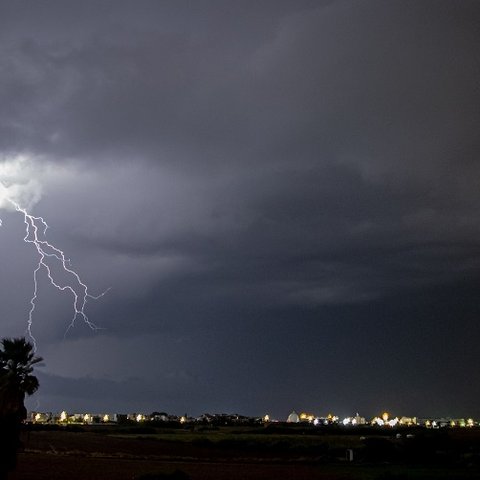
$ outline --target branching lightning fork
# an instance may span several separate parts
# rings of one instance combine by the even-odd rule
[[[46,233],[48,226],[44,218],[31,215],[15,201],[7,196],[3,198],[10,203],[16,211],[23,215],[25,226],[25,236],[23,240],[28,243],[33,245],[38,255],[38,262],[33,272],[33,279],[34,287],[33,294],[30,301],[31,307],[28,315],[27,330],[36,350],[36,340],[32,333],[33,315],[35,310],[38,290],[38,274],[43,268],[51,284],[57,289],[61,291],[67,291],[71,293],[73,297],[73,317],[64,335],[73,327],[77,319],[81,318],[87,326],[94,330],[100,329],[95,324],[90,321],[85,311],[86,305],[88,299],[97,299],[103,296],[108,290],[97,296],[89,295],[87,285],[83,282],[78,273],[71,269],[69,260],[61,249],[53,245],[46,240]],[[63,285],[56,279],[52,269],[54,264],[61,268],[74,281]],[[0,186],[6,190],[5,186],[0,183]],[[3,224],[0,219],[0,226]]]

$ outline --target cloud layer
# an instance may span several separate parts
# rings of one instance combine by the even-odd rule
[[[80,377],[93,393],[93,381],[125,382],[134,377],[147,384],[153,371],[171,372],[155,377],[160,386],[144,408],[181,405],[190,411],[219,408],[251,411],[265,407],[286,415],[291,408],[357,409],[345,400],[351,387],[364,410],[387,407],[375,399],[420,411],[426,398],[439,394],[456,372],[471,370],[480,353],[475,345],[464,359],[461,344],[448,340],[472,331],[480,264],[478,170],[479,99],[478,2],[389,2],[313,1],[158,3],[48,1],[33,5],[4,4],[0,18],[0,176],[5,189],[22,188],[15,196],[50,223],[49,239],[62,247],[94,292],[112,289],[102,300],[87,305],[92,321],[106,329],[95,334],[80,325],[63,337],[70,315],[69,298],[50,291],[43,282],[34,329],[47,362],[42,392],[52,409],[59,404],[48,391]],[[31,292],[30,266],[35,256],[23,242],[23,223],[13,212],[2,212],[0,263],[2,267],[0,315],[8,335],[21,334]],[[374,385],[372,369],[381,364],[392,379],[383,389]],[[432,373],[429,359],[444,344],[437,365],[451,372],[443,379]],[[124,375],[132,351],[144,351],[146,356]],[[22,157],[29,161],[16,169],[13,183],[8,179],[9,166]],[[456,407],[448,396],[435,407],[446,414]],[[409,393],[407,363],[420,373]],[[470,394],[465,390],[457,408],[470,408]],[[117,407],[134,409],[134,397]],[[97,402],[107,411],[107,400]],[[97,365],[111,366],[100,373]],[[400,394],[394,384],[406,386]],[[478,394],[479,382],[470,385]]]

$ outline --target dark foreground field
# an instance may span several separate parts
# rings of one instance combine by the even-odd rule
[[[147,431],[112,429],[83,429],[77,431],[59,430],[32,430],[24,433],[25,450],[19,454],[17,471],[8,478],[12,480],[87,480],[104,479],[129,480],[164,479],[187,480],[212,479],[221,480],[252,479],[333,479],[397,480],[414,479],[480,479],[480,431],[445,433],[418,432],[413,439],[406,440],[406,435],[396,438],[395,434],[379,435],[374,432],[361,439],[359,434],[343,434],[339,432],[316,434],[304,430],[274,431],[239,429],[220,429],[215,431],[151,430]],[[347,449],[354,450],[354,462],[347,462],[345,456]]]

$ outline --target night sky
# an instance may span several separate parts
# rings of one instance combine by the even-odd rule
[[[42,215],[50,226],[47,239],[62,249],[93,295],[111,289],[100,299],[87,304],[89,319],[102,329],[93,331],[80,320],[66,332],[72,317],[72,296],[50,287],[42,272],[32,330],[45,365],[37,370],[41,388],[27,403],[30,409],[105,412],[236,413],[284,418],[293,410],[325,414],[373,416],[387,410],[396,415],[480,417],[480,1],[431,1],[245,1],[18,1],[0,0],[0,180],[33,215]],[[25,336],[36,258],[35,248],[24,242],[23,217],[0,199],[0,336]]]

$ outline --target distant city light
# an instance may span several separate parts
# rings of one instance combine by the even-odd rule
[[[309,422],[309,423],[313,422],[313,421],[315,417],[313,414],[309,413],[302,412],[299,417],[301,421],[305,422]]]
[[[392,419],[387,422],[386,422],[388,426],[393,427],[395,427],[399,422],[399,421],[398,417],[394,417],[396,418]]]
[[[30,412],[28,422],[43,424],[63,424],[92,425],[106,423],[117,423],[121,421],[134,421],[138,422],[161,421],[177,422],[181,424],[192,424],[196,422],[213,423],[220,425],[243,424],[265,424],[269,422],[278,422],[273,420],[269,414],[257,417],[248,417],[237,414],[204,414],[197,418],[164,414],[156,414],[149,416],[137,413],[127,414],[121,414],[117,413],[113,415],[89,413],[69,413],[65,411],[55,414],[48,412],[35,412]],[[287,418],[286,423],[295,423],[302,422],[320,428],[331,425],[337,425],[347,428],[354,428],[358,426],[367,425],[384,428],[410,427],[415,426],[434,429],[449,428],[480,428],[480,423],[471,417],[465,418],[431,418],[424,418],[401,416],[390,418],[390,414],[386,412],[369,420],[359,415],[345,417],[340,420],[338,416],[331,414],[320,416],[305,412],[298,414],[294,411]]]
[[[382,418],[378,417],[374,417],[374,418],[371,423],[373,425],[383,426],[385,425],[385,421]]]

